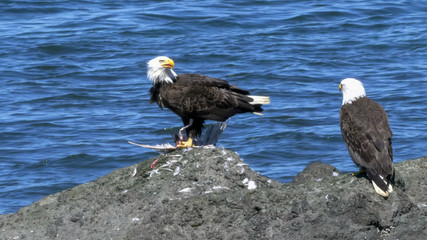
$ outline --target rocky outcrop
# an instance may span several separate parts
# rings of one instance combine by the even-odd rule
[[[180,150],[115,171],[94,181],[46,197],[10,215],[0,215],[0,239],[315,239],[425,239],[427,235],[427,158],[404,161],[396,165],[395,191],[386,199],[376,194],[369,181],[363,177],[354,177],[349,174],[341,174],[332,166],[319,163],[311,164],[290,183],[283,184],[260,175],[253,171],[239,158],[238,154],[221,148],[198,148],[189,150]]]

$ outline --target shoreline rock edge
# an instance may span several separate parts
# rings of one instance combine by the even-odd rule
[[[396,164],[395,191],[386,199],[376,194],[366,178],[342,174],[331,165],[320,163],[312,163],[290,183],[283,184],[254,172],[236,153],[225,149],[204,147],[177,151],[116,170],[93,181],[48,196],[12,214],[0,215],[0,239],[271,239],[425,239],[427,233],[427,157],[404,161]]]

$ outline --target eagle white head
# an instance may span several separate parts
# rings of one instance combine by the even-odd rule
[[[174,61],[171,59],[165,56],[159,56],[147,62],[147,76],[152,82],[154,84],[163,82],[168,83],[173,83],[176,78],[178,75],[172,70],[174,66]]]
[[[366,93],[364,88],[363,83],[356,79],[352,78],[347,78],[342,80],[339,86],[339,90],[342,91],[343,95],[343,100],[342,105],[351,103],[357,99],[362,97],[366,97]]]

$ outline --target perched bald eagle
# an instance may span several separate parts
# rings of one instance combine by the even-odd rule
[[[392,141],[391,143],[392,132],[389,126],[388,118],[386,113],[382,106],[376,102],[366,97],[365,89],[360,81],[353,78],[347,78],[342,80],[339,86],[339,90],[343,92],[343,100],[340,112],[340,124],[342,135],[345,141],[350,156],[355,164],[360,167],[360,172],[365,172],[372,183],[376,192],[382,196],[387,197],[393,190],[392,183],[394,175],[393,162]]]
[[[166,107],[176,114],[181,117],[184,127],[180,129],[179,134],[180,140],[176,146],[182,148],[194,146],[193,140],[201,134],[203,126],[205,120],[211,120],[223,122],[235,114],[248,112],[260,114],[263,110],[261,105],[270,103],[269,97],[263,96],[251,96],[248,91],[242,89],[234,85],[230,85],[227,81],[198,74],[177,74],[172,70],[175,64],[173,60],[164,56],[160,56],[148,61],[147,77],[151,80],[153,85],[150,91],[151,98],[150,103],[156,102],[160,108]],[[189,140],[185,141],[182,133],[185,129]]]

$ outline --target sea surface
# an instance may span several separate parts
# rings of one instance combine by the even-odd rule
[[[152,85],[146,77],[146,62],[160,54],[174,58],[176,73],[198,73],[224,79],[250,91],[254,95],[270,95],[272,103],[264,107],[264,116],[245,114],[234,116],[217,145],[236,151],[255,171],[282,182],[288,182],[310,162],[321,161],[333,165],[342,172],[356,171],[357,167],[351,161],[340,133],[339,114],[342,98],[337,86],[342,78],[353,77],[364,82],[368,97],[378,101],[387,110],[393,134],[394,161],[398,162],[427,155],[427,98],[427,6],[424,1],[318,1],[312,0],[294,1],[222,0],[142,1],[80,0],[74,1],[6,0],[0,2],[0,214],[12,213],[47,195],[91,181],[112,171],[157,156],[156,152],[128,144],[128,140],[148,144],[172,143],[168,128],[181,126],[181,119],[166,109],[161,111],[156,104],[149,104],[148,90]]]

